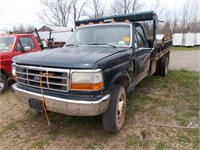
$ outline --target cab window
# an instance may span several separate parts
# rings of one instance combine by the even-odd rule
[[[139,27],[136,27],[136,31],[135,36],[137,45],[139,48],[144,47],[146,47],[146,43],[145,36],[144,32],[141,26],[137,26]]]
[[[18,39],[20,40],[19,41],[17,45],[17,51],[21,51],[22,47],[30,46],[32,50],[33,49],[36,48],[35,44],[32,39],[31,37],[23,37]]]
[[[118,24],[112,25],[107,24],[103,25],[96,25],[88,26],[77,28],[75,32],[74,32],[69,40],[66,45],[71,45],[69,44],[78,45],[94,45],[92,44],[101,45],[112,45],[120,47],[127,47],[131,45],[131,26],[128,24],[122,24],[116,25]]]

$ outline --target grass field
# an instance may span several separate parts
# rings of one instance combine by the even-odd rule
[[[177,51],[189,51],[196,50],[200,50],[200,46],[196,46],[192,47],[173,47],[172,50]]]
[[[2,95],[1,96],[0,107],[1,112],[0,137],[0,145],[1,149],[41,149],[52,150],[57,149],[61,150],[88,149],[93,150],[98,149],[116,149],[120,150],[127,149],[141,150],[142,149],[163,150],[167,149],[172,150],[197,150],[199,147],[199,130],[200,126],[199,111],[199,75],[198,73],[182,70],[180,71],[170,71],[167,77],[161,77],[153,76],[146,79],[139,84],[135,90],[135,91],[127,95],[128,99],[128,104],[126,114],[126,120],[123,129],[117,134],[111,134],[104,131],[101,124],[101,116],[93,117],[72,117],[54,113],[49,113],[52,125],[48,126],[43,114],[38,113],[17,102],[9,91]]]

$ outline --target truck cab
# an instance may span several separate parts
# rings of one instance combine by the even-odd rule
[[[121,16],[114,16],[95,19],[75,21],[77,28],[70,38],[62,48],[51,50],[46,50],[34,53],[24,55],[13,58],[13,75],[16,79],[16,84],[12,84],[12,91],[17,100],[26,104],[31,108],[37,111],[45,113],[48,121],[47,111],[51,111],[68,115],[77,116],[91,116],[102,115],[102,123],[105,130],[116,133],[122,129],[125,117],[126,107],[126,94],[134,90],[135,86],[143,79],[148,76],[155,74],[162,76],[166,76],[169,62],[169,57],[172,40],[166,41],[162,35],[157,36],[156,30],[157,22],[157,15],[152,11]],[[149,20],[153,21],[152,29],[153,35],[152,39],[148,40],[147,36],[143,27],[139,22]]]
[[[138,23],[126,22],[110,22],[112,23],[99,24],[81,25],[75,32],[67,42],[66,41],[65,47],[82,47],[95,50],[104,48],[104,54],[107,50],[108,55],[110,52],[110,58],[113,57],[111,52],[122,54],[119,59],[111,59],[108,65],[112,68],[116,65],[118,65],[119,61],[126,62],[126,59],[130,59],[133,60],[126,64],[130,66],[128,71],[131,75],[130,78],[135,80],[134,84],[138,83],[141,80],[148,74],[150,62],[149,52],[151,51],[152,47],[149,46],[148,43],[145,31],[142,25]],[[120,73],[119,72],[120,67],[119,66],[117,71],[116,69],[116,73]],[[99,60],[100,62],[104,60]],[[90,59],[92,58],[88,58],[88,60]],[[123,57],[121,56],[126,55]]]
[[[7,88],[8,84],[8,80],[12,75],[12,58],[18,55],[34,52],[41,50],[41,48],[36,38],[33,34],[7,34],[3,35],[0,35],[0,74],[1,72],[0,81],[0,93],[3,93]]]

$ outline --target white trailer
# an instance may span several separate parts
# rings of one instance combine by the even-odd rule
[[[172,35],[173,45],[174,46],[182,46],[183,42],[183,33],[176,33]]]
[[[184,33],[183,40],[183,44],[185,47],[194,46],[195,44],[195,34],[193,33],[186,33],[185,35]]]
[[[195,45],[199,45],[200,47],[200,33],[196,33],[195,38]]]

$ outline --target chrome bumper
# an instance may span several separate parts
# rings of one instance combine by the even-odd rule
[[[56,97],[45,95],[44,94],[46,105],[47,110],[50,111],[68,115],[79,116],[93,116],[98,115],[102,113],[107,109],[110,99],[110,94],[108,94],[96,101],[87,101],[68,99],[64,99]],[[16,86],[16,84],[13,84],[12,86],[12,90],[14,95],[17,100],[26,104],[29,105],[29,104],[28,100],[32,98],[35,99],[42,100],[42,95],[37,93],[31,92],[24,90],[21,89]]]

